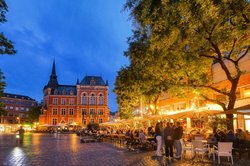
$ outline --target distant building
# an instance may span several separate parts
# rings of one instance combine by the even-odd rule
[[[4,116],[0,117],[0,123],[11,124],[20,124],[27,121],[28,113],[32,107],[37,106],[37,102],[33,99],[27,96],[21,95],[16,94],[4,93],[3,98],[2,96],[0,100],[4,103],[4,109],[5,109],[7,114]]]
[[[110,120],[109,121],[111,122],[115,120],[115,118],[119,117],[118,116],[118,112],[117,111],[115,112],[110,112]]]
[[[80,83],[78,79],[76,85],[60,85],[57,80],[57,78],[55,66],[55,62],[53,62],[52,72],[48,83],[43,90],[44,95],[43,100],[43,108],[42,113],[39,118],[40,125],[54,125],[61,126],[59,125],[85,126],[90,123],[103,123],[109,121],[109,116],[110,112],[108,106],[108,82],[105,83],[101,76],[85,76]]]

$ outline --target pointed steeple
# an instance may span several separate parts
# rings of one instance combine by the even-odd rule
[[[55,64],[55,58],[53,62],[52,71],[50,77],[50,79],[47,85],[48,87],[55,88],[59,85],[58,84],[56,73]]]

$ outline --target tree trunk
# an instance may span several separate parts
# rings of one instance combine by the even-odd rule
[[[233,109],[234,109],[235,104],[236,100],[236,92],[238,83],[240,76],[239,74],[239,76],[231,81],[232,85],[230,92],[229,101],[228,106],[226,111]],[[226,117],[228,121],[227,125],[227,129],[230,130],[234,131],[233,120],[233,114],[227,114]]]

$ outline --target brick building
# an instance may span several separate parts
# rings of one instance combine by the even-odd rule
[[[43,100],[43,106],[42,115],[40,115],[39,120],[40,125],[72,125],[85,126],[90,123],[103,123],[109,121],[109,117],[110,111],[108,107],[108,82],[103,80],[101,76],[86,76],[80,81],[80,83],[78,79],[76,85],[60,85],[57,80],[57,78],[55,66],[55,62],[53,62],[52,72],[48,83],[43,90],[44,95]]]
[[[33,99],[27,96],[21,95],[16,94],[4,93],[3,98],[2,96],[0,100],[4,103],[5,107],[4,108],[6,111],[6,116],[4,116],[0,117],[0,123],[11,124],[15,124],[19,123],[20,124],[27,121],[28,113],[31,108],[35,106],[37,106],[37,102]]]

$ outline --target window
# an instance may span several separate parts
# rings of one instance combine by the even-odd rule
[[[99,123],[103,123],[103,119],[99,119]]]
[[[94,123],[94,119],[92,119],[91,118],[90,123]]]
[[[90,115],[94,115],[95,113],[95,109],[90,109]]]
[[[20,110],[19,109],[19,107],[16,107],[16,111]]]
[[[103,105],[104,103],[104,99],[103,94],[100,94],[99,97],[98,101],[98,105]]]
[[[26,108],[27,113],[29,110],[29,108]]]
[[[24,107],[21,107],[21,110],[24,111]]]
[[[63,98],[61,100],[61,105],[66,105],[66,100],[67,99]]]
[[[87,115],[87,109],[82,109],[82,115]]]
[[[58,98],[53,98],[53,105],[58,105]]]
[[[103,109],[99,109],[98,111],[98,115],[103,115]]]
[[[250,88],[245,88],[243,92],[244,98],[246,98],[250,97]]]
[[[61,110],[61,115],[65,115],[66,113],[66,109],[64,108],[62,109]]]
[[[95,94],[92,93],[90,99],[90,105],[95,105],[96,103],[96,99]]]
[[[86,125],[86,119],[83,118],[82,121],[83,124]]]
[[[73,119],[69,119],[69,124],[73,124]]]
[[[55,125],[57,125],[57,119],[53,118],[52,124]]]
[[[69,100],[69,105],[74,105],[74,99],[72,98],[70,99]]]
[[[53,108],[52,113],[53,115],[57,115],[57,108]]]
[[[13,106],[10,106],[10,109],[13,110]]]
[[[69,110],[69,115],[73,115],[74,114],[74,110],[75,109],[71,108]]]
[[[82,105],[87,105],[88,101],[88,99],[86,93],[84,93],[82,97]]]

